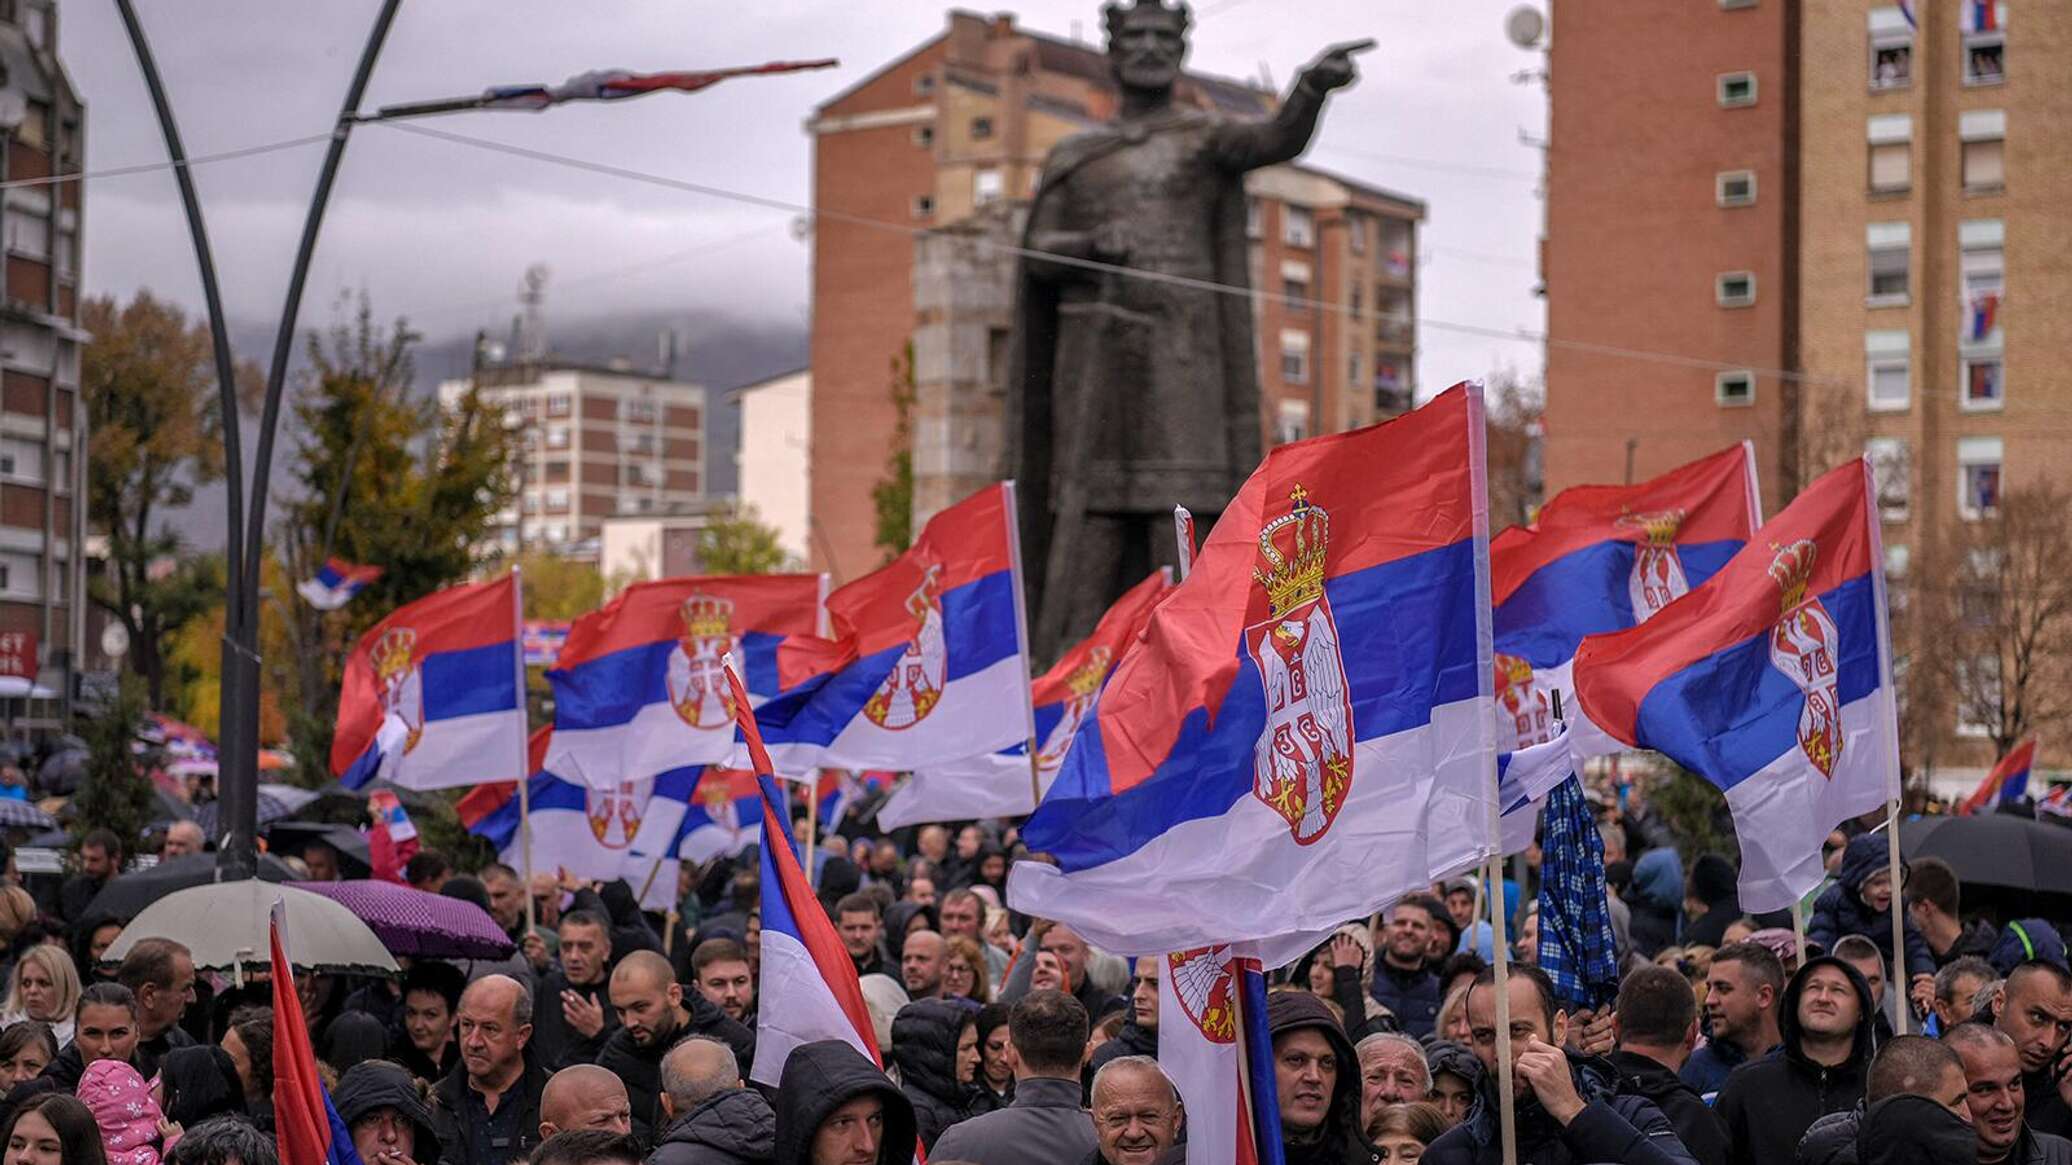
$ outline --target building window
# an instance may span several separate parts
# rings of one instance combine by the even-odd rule
[[[547,416],[567,416],[571,413],[572,403],[570,394],[559,393],[549,395],[546,399],[545,411]]]
[[[1715,374],[1715,403],[1724,407],[1740,407],[1754,404],[1755,378],[1752,372],[1744,371],[1723,371]]]
[[[1750,206],[1756,203],[1756,178],[1753,170],[1735,170],[1716,173],[1715,188],[1717,206],[1725,208]]]
[[[1907,330],[1869,330],[1865,334],[1867,378],[1867,404],[1870,410],[1877,412],[1906,410],[1910,405],[1910,338]]]
[[[1868,122],[1869,168],[1869,190],[1875,194],[1903,193],[1911,187],[1911,117],[1905,114],[1872,116]]]
[[[981,116],[972,119],[970,123],[970,135],[973,140],[987,140],[993,136],[993,123],[991,117]]]
[[[1348,354],[1347,379],[1348,386],[1359,386],[1362,382],[1362,356],[1360,352],[1355,351]]]
[[[1718,104],[1725,108],[1753,106],[1757,99],[1757,81],[1754,73],[1745,71],[1722,74],[1716,78]]]
[[[1347,217],[1348,245],[1353,254],[1364,254],[1366,250],[1367,229],[1365,218],[1350,213]]]
[[[934,201],[932,195],[923,195],[915,196],[912,205],[912,214],[915,219],[927,219],[932,217],[934,212]]]
[[[1962,355],[1960,362],[1962,384],[1960,403],[1965,410],[1980,411],[1999,409],[2004,406],[2004,358],[1998,354]]]
[[[1281,265],[1282,296],[1289,302],[1285,305],[1294,310],[1306,310],[1310,307],[1311,291],[1311,269],[1308,263],[1297,260],[1284,260]]]
[[[921,148],[932,148],[934,143],[934,128],[931,124],[914,127],[911,135],[911,139],[914,145]]]
[[[1867,234],[1868,276],[1867,306],[1875,307],[1903,305],[1909,301],[1910,227],[1906,222],[1869,224]]]
[[[1309,357],[1310,337],[1308,332],[1300,329],[1283,329],[1280,334],[1280,369],[1283,380],[1292,384],[1303,384],[1309,381]]]
[[[1280,403],[1276,420],[1276,444],[1282,444],[1303,440],[1309,435],[1310,427],[1309,405],[1305,402],[1297,401],[1285,401]]]
[[[913,86],[914,92],[918,95],[928,95],[934,92],[936,85],[936,79],[932,73],[923,73],[914,78]]]
[[[985,168],[975,171],[973,180],[974,204],[978,206],[984,206],[1001,199],[1004,194],[1004,177],[998,168]]]
[[[1723,10],[1747,9],[1756,7],[1757,0],[1718,0],[1719,8]]]
[[[2003,457],[2002,440],[1996,437],[1966,437],[1958,440],[1959,488],[1958,508],[1960,516],[1968,520],[1975,520],[1996,514],[2000,498]]]
[[[1752,272],[1740,271],[1722,273],[1716,276],[1716,301],[1720,307],[1745,307],[1754,304],[1756,295],[1756,279]]]
[[[1869,15],[1870,88],[1874,91],[1901,89],[1910,86],[1914,31],[1906,12],[1896,5],[1871,9]]]
[[[1866,452],[1870,465],[1875,493],[1881,518],[1890,522],[1905,522],[1910,514],[1911,470],[1907,444],[1904,440],[1895,438],[1872,438],[1866,442]]]
[[[1355,284],[1350,290],[1349,307],[1351,315],[1356,319],[1364,314],[1364,307],[1363,286]]]
[[[570,433],[568,426],[564,424],[554,424],[546,427],[546,438],[545,443],[548,448],[557,449],[569,447]]]
[[[570,500],[570,491],[565,487],[554,487],[546,490],[544,496],[544,506],[550,512],[559,512],[567,510]]]
[[[1314,244],[1314,222],[1312,212],[1306,208],[1289,205],[1283,207],[1283,242],[1290,246],[1308,248]]]
[[[1966,85],[1996,84],[2005,81],[2005,43],[2007,12],[2004,0],[1961,0],[1958,4],[1963,56],[1963,78]]]
[[[2000,352],[2002,322],[2000,314],[2004,288],[2003,226],[2000,220],[1970,220],[1959,225],[1960,265],[1963,297],[1960,313],[1960,349],[1971,352]]]
[[[1962,153],[1962,181],[1966,193],[1983,193],[1998,192],[2004,188],[2004,153],[2006,120],[2004,110],[1972,110],[1959,114],[1959,131]]]

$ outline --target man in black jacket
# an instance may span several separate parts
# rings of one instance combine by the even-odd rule
[[[631,1102],[635,1135],[647,1141],[656,1125],[661,1058],[671,1045],[687,1033],[719,1037],[733,1049],[740,1063],[754,1063],[754,1034],[719,1011],[697,990],[686,991],[674,978],[668,960],[653,951],[636,951],[624,958],[611,976],[610,997],[623,1025],[608,1040],[597,1062],[625,1083]]]
[[[89,906],[95,897],[120,871],[123,860],[122,840],[112,831],[102,827],[89,831],[78,847],[78,873],[64,882],[59,893],[59,917],[75,925],[84,921]]]
[[[775,1103],[774,1165],[846,1165],[861,1158],[877,1165],[911,1165],[917,1142],[913,1113],[903,1093],[861,1052],[843,1040],[822,1040],[800,1045],[786,1058]]]
[[[660,1072],[659,1104],[665,1126],[647,1165],[765,1165],[774,1153],[775,1117],[768,1103],[754,1090],[745,1087],[732,1050],[724,1042],[703,1036],[687,1036],[664,1056]]]
[[[2072,1134],[2072,1112],[2059,1094],[2054,1069],[2072,1035],[2072,976],[2054,963],[2034,959],[2016,966],[2008,973],[1994,1011],[1994,1025],[2014,1040],[2024,1072],[2027,1123],[2037,1131],[2062,1136]]]
[[[1696,1003],[1688,981],[1671,967],[1645,966],[1630,972],[1622,982],[1615,1007],[1616,1048],[1607,1058],[1619,1075],[1618,1092],[1644,1097],[1662,1111],[1693,1158],[1701,1165],[1726,1165],[1728,1149],[1724,1126],[1695,1090],[1682,1082],[1677,1075],[1695,1044],[1698,1028]]]
[[[1286,1165],[1363,1165],[1380,1159],[1359,1126],[1361,1085],[1356,1052],[1337,1018],[1321,998],[1306,992],[1281,992],[1268,997],[1267,1020],[1274,1059],[1280,1133]]]
[[[1809,960],[1790,980],[1781,999],[1779,1017],[1782,1046],[1764,1058],[1737,1068],[1720,1091],[1716,1108],[1727,1127],[1732,1165],[1770,1165],[1791,1160],[1801,1138],[1819,1117],[1853,1108],[1864,1096],[1867,1067],[1876,1049],[1869,987],[1851,965],[1827,955]]]
[[[432,1122],[439,1141],[441,1165],[505,1165],[524,1158],[539,1144],[540,1099],[549,1075],[527,1055],[532,1026],[533,1000],[529,989],[511,976],[489,975],[471,984],[463,994],[458,1012],[460,1063],[434,1087]]]
[[[1390,912],[1385,931],[1377,943],[1380,957],[1376,959],[1370,994],[1393,1013],[1405,1033],[1420,1039],[1432,1033],[1441,1001],[1438,975],[1429,967],[1426,956],[1435,919],[1446,912],[1443,905],[1428,895],[1413,895],[1397,903]]]
[[[534,1059],[551,1071],[572,1065],[594,1063],[618,1023],[608,995],[607,980],[614,948],[610,920],[599,912],[578,909],[562,915],[558,929],[557,965],[542,978],[539,993],[540,1002],[532,1042]]]
[[[1643,1097],[1618,1093],[1616,1072],[1602,1059],[1564,1052],[1569,1018],[1557,1008],[1551,981],[1536,967],[1514,963],[1509,966],[1508,998],[1517,1161],[1534,1165],[1695,1165],[1664,1114]],[[1422,1159],[1426,1165],[1495,1165],[1503,1160],[1500,1132],[1499,1055],[1495,970],[1490,967],[1477,976],[1465,1000],[1473,1051],[1484,1067],[1477,1103],[1468,1120],[1437,1138]]]
[[[1882,1044],[1867,1069],[1864,1104],[1822,1117],[1811,1126],[1795,1150],[1798,1165],[1858,1165],[1866,1114],[1894,1097],[1909,1096],[1930,1100],[1969,1123],[1967,1078],[1960,1058],[1951,1048],[1928,1037],[1898,1036]],[[1962,1165],[1971,1165],[1972,1154],[1968,1151]],[[1871,1165],[1883,1165],[1880,1158],[1870,1158]]]
[[[135,1064],[147,1079],[156,1074],[160,1060],[173,1048],[191,1046],[196,1042],[178,1023],[186,1010],[195,1000],[195,969],[189,947],[172,939],[155,937],[138,940],[119,964],[116,980],[129,989],[136,999],[138,1034]]]

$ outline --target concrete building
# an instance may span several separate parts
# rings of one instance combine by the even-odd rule
[[[739,409],[741,445],[737,454],[738,498],[744,507],[752,509],[758,521],[773,528],[784,551],[802,563],[808,559],[811,532],[809,527],[812,375],[802,368],[735,389],[727,396]]]
[[[1744,436],[1756,438],[1768,513],[1819,472],[1867,451],[1878,468],[1888,576],[1902,605],[1912,576],[1935,571],[1955,530],[1994,507],[2002,491],[2044,479],[2072,479],[2072,165],[2072,8],[2057,4],[1854,1],[1819,5],[1730,0],[1697,6],[1650,0],[1637,6],[1552,5],[1553,146],[1549,152],[1547,454],[1548,488],[1649,475]],[[1934,782],[1972,781],[1992,757],[1978,735],[1923,692],[1907,735],[1910,763],[1935,765]],[[1581,341],[1723,362],[1725,370],[1567,350],[1562,341]],[[1923,649],[1902,617],[1895,622],[1897,658]]]
[[[689,509],[704,502],[706,390],[700,385],[670,381],[626,367],[591,367],[551,361],[484,366],[471,377],[441,382],[438,399],[448,409],[473,387],[506,410],[507,424],[523,431],[523,450],[512,468],[517,494],[515,506],[498,515],[498,548],[507,553],[538,546],[585,561],[598,561],[604,520],[615,514],[663,514]]]
[[[84,632],[86,415],[79,398],[81,345],[89,338],[78,325],[83,183],[73,181],[9,188],[0,204],[0,239],[4,239],[4,294],[0,294],[0,635],[28,631],[37,637],[40,658],[35,687],[66,698],[81,667]],[[4,136],[2,178],[13,181],[79,173],[83,157],[84,109],[57,55],[58,17],[52,0],[18,0],[0,6],[0,136]],[[59,700],[29,708],[31,721],[58,714]]]
[[[843,582],[878,564],[871,487],[883,479],[900,416],[894,397],[912,375],[917,518],[949,504],[997,474],[999,400],[984,397],[998,391],[1007,345],[1011,259],[992,249],[977,269],[956,248],[1019,239],[1015,212],[1030,197],[1048,149],[1064,137],[1112,119],[1117,97],[1101,47],[1023,30],[1010,17],[951,11],[944,31],[818,107],[808,125],[814,140],[816,226],[814,240],[812,563]],[[1257,203],[1253,274],[1263,388],[1262,430],[1272,437],[1329,431],[1401,410],[1412,388],[1417,201],[1298,166],[1256,172],[1248,183]],[[1228,113],[1264,117],[1276,95],[1247,83],[1191,74],[1180,84],[1179,101]],[[1355,325],[1330,310],[1283,309],[1267,292],[1396,315]]]
[[[703,502],[669,514],[622,513],[603,518],[598,544],[598,567],[608,587],[617,588],[627,583],[697,575],[703,573],[698,547],[700,535],[715,514],[724,510],[725,502]]]

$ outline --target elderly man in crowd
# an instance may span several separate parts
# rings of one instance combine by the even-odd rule
[[[774,1151],[775,1115],[758,1092],[745,1087],[734,1053],[724,1042],[705,1036],[688,1036],[666,1054],[661,1064],[659,1107],[664,1119],[649,1165],[737,1165],[768,1161]]]
[[[441,1165],[502,1165],[529,1152],[540,1143],[540,1103],[548,1075],[528,1054],[534,1002],[530,989],[507,975],[488,975],[469,986],[462,996],[458,1013],[459,1065],[433,1088],[433,1124],[439,1140]]]
[[[1369,1129],[1375,1115],[1386,1106],[1426,1101],[1432,1092],[1432,1078],[1423,1047],[1417,1041],[1399,1033],[1375,1033],[1364,1038],[1354,1047],[1360,1074],[1360,1128]]]
[[[580,1064],[562,1069],[549,1078],[541,1095],[539,1133],[543,1141],[564,1130],[601,1129],[622,1134],[631,1133],[631,1115],[629,1095],[624,1083],[615,1075],[594,1065]]]
[[[1178,1140],[1183,1110],[1178,1091],[1153,1058],[1138,1054],[1113,1058],[1095,1074],[1092,1090],[1092,1116],[1097,1142],[1096,1151],[1079,1165],[1157,1165]]]

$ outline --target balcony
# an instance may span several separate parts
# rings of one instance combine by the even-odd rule
[[[1375,328],[1376,341],[1379,346],[1406,350],[1413,345],[1415,338],[1415,324],[1413,318],[1406,315],[1398,316],[1384,315],[1377,320]]]

